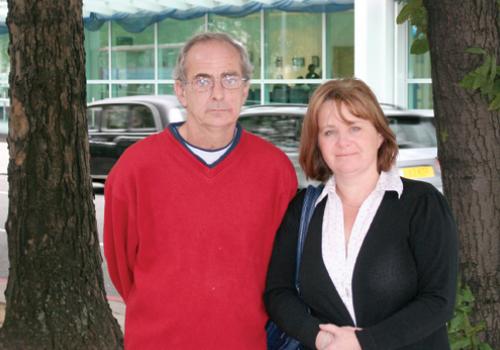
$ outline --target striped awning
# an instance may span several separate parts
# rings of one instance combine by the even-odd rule
[[[153,23],[161,21],[167,18],[172,18],[180,20],[200,17],[208,13],[232,17],[241,17],[264,9],[273,9],[292,12],[331,12],[347,10],[354,8],[354,0],[230,0],[83,0],[83,16],[85,25],[88,30],[97,30],[107,21],[112,20],[116,21],[126,30],[130,32],[140,32]],[[0,0],[0,32],[6,32],[5,21],[7,14],[7,0]]]

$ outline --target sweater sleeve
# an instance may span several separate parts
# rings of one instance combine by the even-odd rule
[[[126,302],[134,281],[133,270],[138,243],[138,238],[135,220],[135,211],[131,202],[118,197],[115,185],[110,177],[106,183],[105,190],[104,240],[104,253],[106,258],[109,275],[115,287],[126,304]]]
[[[416,264],[418,280],[418,289],[414,299],[403,308],[388,318],[379,323],[356,332],[357,337],[363,350],[384,350],[397,349],[417,342],[442,327],[452,317],[455,299],[457,277],[458,253],[457,230],[451,213],[445,199],[438,191],[419,196],[410,216],[410,233],[409,242]]]
[[[279,228],[276,236],[267,276],[266,287],[264,298],[266,308],[272,320],[277,324],[280,329],[284,331],[290,336],[298,340],[309,348],[315,348],[315,341],[319,328],[319,320],[311,316],[306,305],[301,299],[296,291],[294,283],[295,279],[295,271],[298,231],[300,219],[300,214],[305,192],[303,189],[295,197],[290,204]]]

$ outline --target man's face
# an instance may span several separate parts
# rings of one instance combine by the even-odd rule
[[[240,58],[237,50],[227,43],[215,41],[210,41],[194,45],[187,54],[185,63],[187,82],[175,82],[175,91],[178,98],[187,111],[188,123],[201,128],[228,127],[234,127],[239,116],[240,110],[248,95],[249,85],[246,81],[240,87],[233,89],[227,89],[222,86],[222,79],[242,78]],[[199,91],[193,83],[201,78],[205,81],[212,81],[214,86],[204,91]]]

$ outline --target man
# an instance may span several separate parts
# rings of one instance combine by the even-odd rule
[[[206,33],[193,37],[180,52],[175,73],[175,93],[188,112],[185,123],[174,124],[165,130],[130,147],[113,168],[106,183],[105,192],[106,203],[104,233],[105,253],[111,278],[126,304],[125,345],[128,349],[266,349],[265,323],[267,318],[262,299],[267,268],[275,233],[290,200],[296,191],[297,181],[293,166],[284,154],[269,143],[241,129],[237,122],[240,110],[248,94],[251,68],[246,51],[226,34]]]

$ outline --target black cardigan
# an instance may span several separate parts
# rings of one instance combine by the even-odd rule
[[[363,350],[374,349],[382,350],[401,349],[441,350],[449,348],[445,322],[452,317],[455,298],[457,275],[457,231],[452,215],[444,197],[433,186],[422,182],[403,179],[403,192],[400,198],[392,191],[386,192],[362,245],[355,264],[352,283],[354,308],[358,327],[362,328],[356,335]],[[300,191],[291,202],[277,234],[270,263],[264,299],[269,315],[283,330],[309,348],[314,348],[319,323],[332,323],[339,326],[353,325],[353,321],[338,294],[323,263],[321,245],[323,215],[327,197],[318,204],[312,217],[304,248],[300,272],[301,298],[297,294],[294,287],[294,276],[298,228],[304,191]]]

